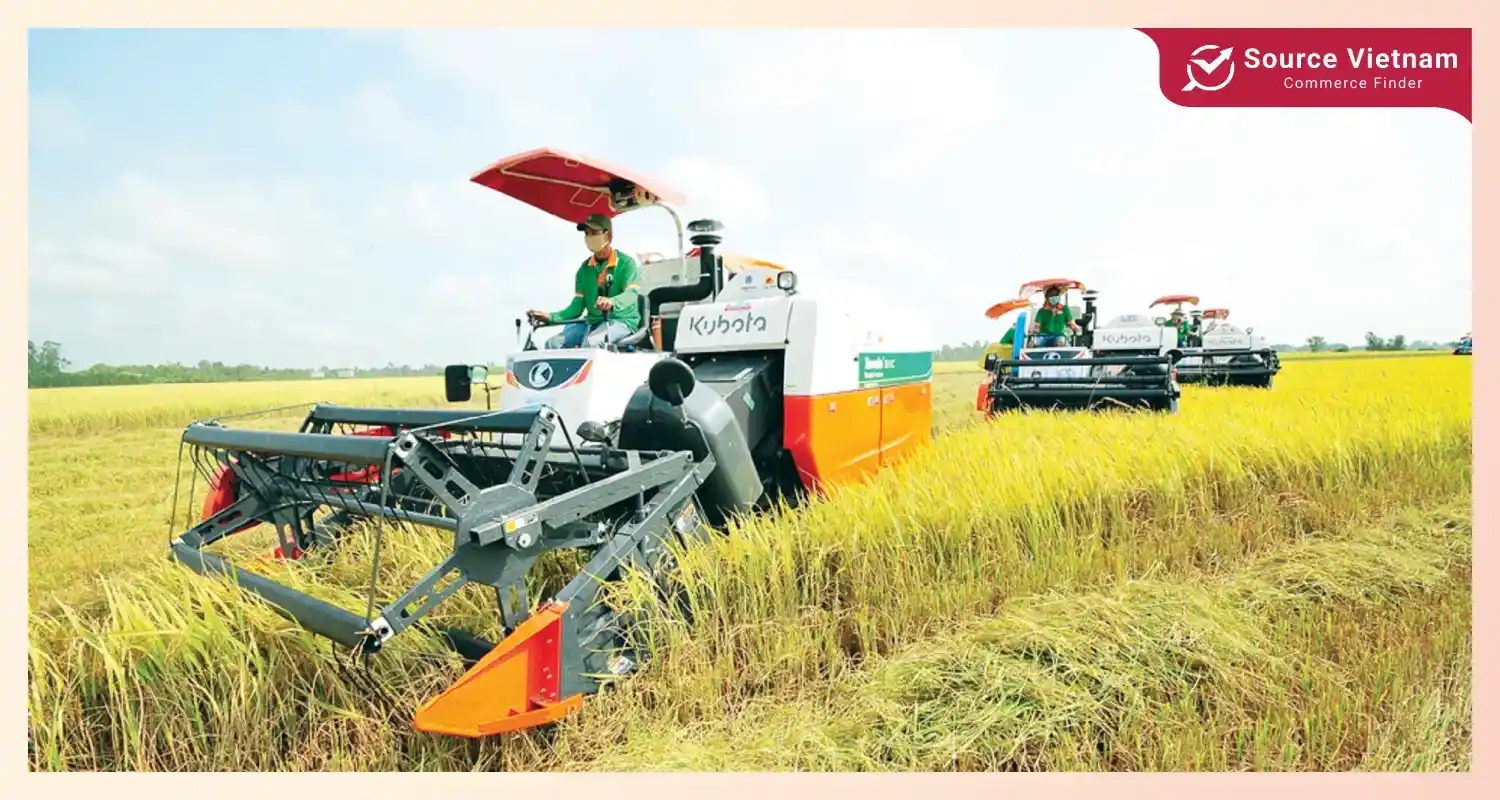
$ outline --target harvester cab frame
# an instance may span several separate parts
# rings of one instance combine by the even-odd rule
[[[1246,386],[1270,389],[1281,368],[1279,355],[1263,338],[1255,335],[1253,327],[1241,328],[1229,322],[1230,311],[1227,307],[1193,311],[1194,324],[1177,363],[1178,378],[1180,382],[1220,386]],[[1174,304],[1180,307],[1185,302],[1198,305],[1199,297],[1191,295],[1168,295],[1157,299],[1151,306]]]
[[[1010,359],[990,353],[983,363],[988,376],[979,386],[975,407],[989,416],[1023,408],[1050,408],[1076,410],[1121,407],[1176,413],[1181,393],[1173,368],[1178,355],[1175,333],[1168,340],[1165,330],[1141,315],[1119,315],[1102,327],[1098,325],[1098,292],[1071,278],[1053,278],[1023,283],[1016,298],[992,306],[985,315],[996,319],[1018,310]],[[1067,295],[1073,290],[1081,291],[1085,310],[1076,318],[1081,330],[1060,347],[1033,347],[1034,336],[1029,334],[1030,319],[1036,314],[1030,300],[1053,286],[1063,288],[1064,303],[1072,307]],[[1041,362],[1062,362],[1044,366]]]
[[[628,604],[612,605],[607,587],[636,573],[668,593],[674,555],[735,520],[833,485],[860,480],[905,459],[932,439],[932,331],[923,315],[805,293],[795,273],[768,262],[719,254],[722,224],[702,219],[687,226],[696,250],[652,263],[643,285],[661,336],[652,349],[588,348],[521,352],[510,358],[496,408],[476,409],[390,409],[311,404],[298,431],[256,430],[225,424],[250,415],[196,421],[183,429],[181,453],[190,459],[187,526],[179,529],[175,494],[171,558],[201,574],[226,576],[296,623],[368,660],[414,627],[439,635],[466,668],[450,687],[415,710],[413,727],[428,733],[475,738],[549,724],[580,708],[584,697],[639,669],[652,655],[632,634],[635,616]],[[565,220],[656,205],[673,194],[651,182],[578,155],[547,149],[512,156],[474,178]],[[353,537],[374,537],[369,589],[363,615],[231,563],[208,549],[228,538],[255,535],[274,533],[275,559],[320,559]],[[380,590],[382,540],[407,533],[415,525],[451,534],[452,551],[396,598]],[[439,609],[460,590],[477,586],[493,593],[497,610],[481,630],[449,624]],[[443,375],[449,400],[467,403],[475,385],[490,385],[483,365],[453,364]],[[533,566],[569,551],[583,555],[583,568],[560,580]],[[200,476],[210,487],[200,515],[193,519],[193,492]]]

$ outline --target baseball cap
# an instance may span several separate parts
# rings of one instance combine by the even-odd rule
[[[577,230],[581,231],[590,230],[604,231],[608,232],[612,231],[612,221],[608,216],[598,213],[594,213],[589,215],[584,222],[577,224]]]

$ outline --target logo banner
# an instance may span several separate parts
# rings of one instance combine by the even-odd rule
[[[1465,28],[1137,28],[1156,44],[1159,56],[1159,88],[1167,99],[1184,107],[1425,107],[1452,110],[1472,122],[1472,29]]]

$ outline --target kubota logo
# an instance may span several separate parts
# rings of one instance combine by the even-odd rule
[[[769,326],[766,316],[753,313],[748,306],[740,306],[746,313],[729,316],[722,312],[712,318],[694,317],[688,324],[688,328],[695,334],[699,336],[721,335],[731,333],[740,334],[750,332],[765,332]]]
[[[1235,75],[1235,66],[1232,59],[1234,47],[1221,48],[1217,45],[1208,44],[1199,47],[1192,52],[1193,58],[1189,58],[1186,67],[1189,81],[1181,90],[1185,92],[1195,88],[1204,91],[1217,91],[1228,85]],[[1221,80],[1215,84],[1199,80],[1194,68],[1207,79],[1227,64],[1227,68]],[[1217,51],[1217,56],[1211,59],[1195,57],[1206,51]]]
[[[1130,333],[1119,333],[1101,332],[1099,336],[1100,342],[1104,344],[1117,345],[1145,344],[1154,342],[1156,338],[1153,334],[1144,332]]]
[[[553,371],[551,365],[546,362],[542,362],[535,365],[528,373],[528,380],[533,388],[544,388],[549,384],[553,376]]]

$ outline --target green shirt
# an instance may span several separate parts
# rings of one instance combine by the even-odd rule
[[[1186,340],[1191,328],[1191,324],[1187,320],[1177,323],[1172,323],[1169,319],[1164,327],[1175,328],[1177,332],[1177,339],[1179,345],[1183,344]]]
[[[612,251],[608,261],[602,264],[593,256],[581,263],[575,275],[575,293],[572,301],[566,308],[550,314],[548,321],[552,323],[574,321],[582,314],[590,326],[605,322],[605,313],[594,307],[606,276],[612,278],[608,295],[612,301],[608,319],[627,325],[632,332],[639,329],[642,323],[638,306],[639,288],[638,264],[632,257],[616,249]]]
[[[1047,305],[1043,305],[1036,313],[1035,319],[1038,325],[1039,333],[1046,335],[1061,335],[1066,332],[1068,323],[1074,319],[1071,307],[1062,304],[1060,313],[1054,313]]]

